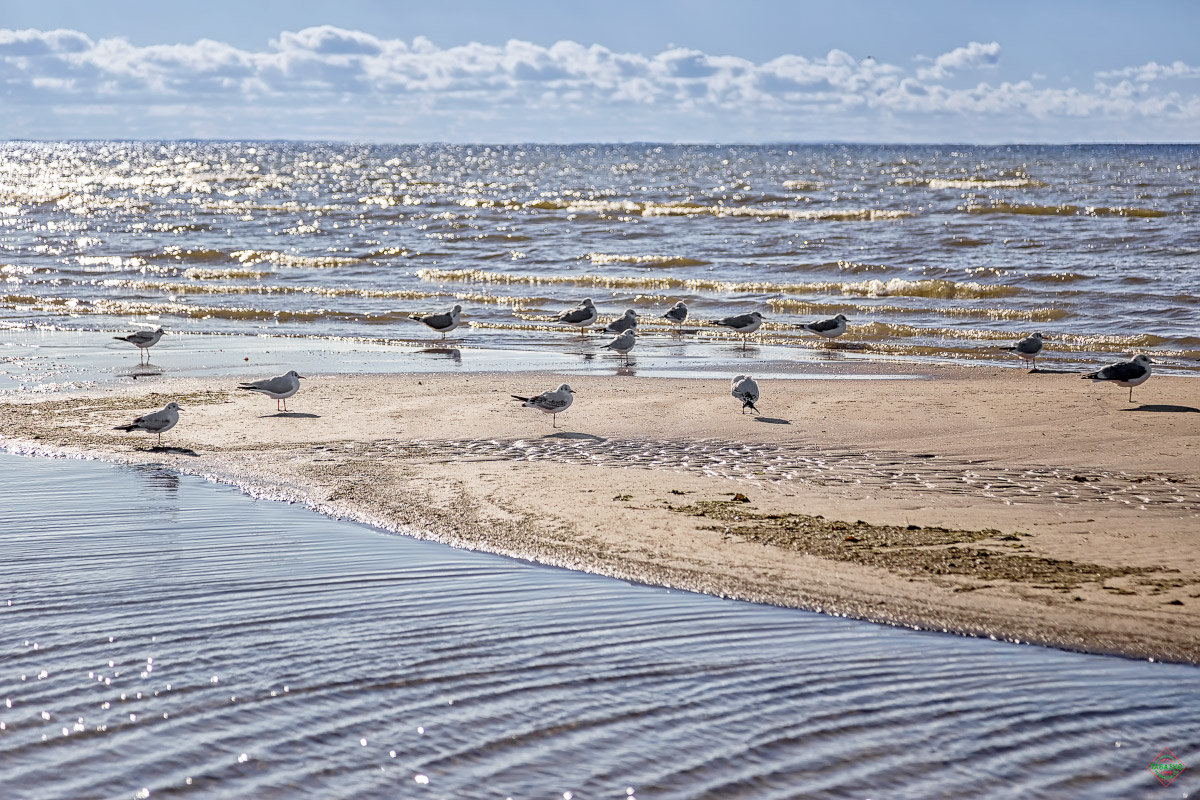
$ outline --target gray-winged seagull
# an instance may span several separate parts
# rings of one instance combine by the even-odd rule
[[[566,383],[559,385],[557,389],[531,397],[512,395],[514,399],[522,401],[522,406],[537,409],[552,415],[552,427],[556,427],[556,415],[563,412],[572,404],[574,392]]]
[[[277,411],[287,412],[286,399],[297,393],[300,387],[299,380],[305,376],[300,376],[296,370],[292,370],[283,375],[271,378],[239,384],[238,388],[261,393],[277,400]],[[282,408],[279,406],[282,400]]]
[[[171,429],[177,424],[181,407],[175,402],[171,401],[164,408],[136,418],[129,425],[115,426],[114,430],[128,431],[143,430],[157,435],[157,445],[161,447],[161,434]]]
[[[1151,359],[1143,354],[1139,354],[1130,361],[1109,365],[1097,371],[1081,376],[1085,379],[1090,379],[1094,381],[1109,381],[1114,382],[1118,385],[1130,388],[1129,397],[1129,402],[1132,402],[1132,389],[1146,381],[1151,376]]]

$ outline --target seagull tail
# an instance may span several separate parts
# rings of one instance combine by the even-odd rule
[[[746,399],[744,402],[743,409],[748,408],[752,410],[757,413],[760,413],[752,400]]]
[[[135,424],[116,426],[112,429],[115,430],[130,432],[138,428]]]
[[[513,395],[511,395],[512,398],[523,402],[527,402],[531,399],[528,397],[524,397]]]
[[[1094,372],[1085,374],[1080,377],[1083,379],[1097,379],[1099,372]]]
[[[247,384],[239,384],[237,388],[245,390],[257,390],[257,387]]]

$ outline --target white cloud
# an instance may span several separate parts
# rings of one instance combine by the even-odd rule
[[[1096,72],[1096,78],[1102,80],[1117,78],[1125,78],[1145,82],[1177,78],[1200,78],[1200,67],[1190,66],[1181,61],[1176,60],[1171,65],[1162,65],[1155,62],[1150,62],[1139,67],[1129,67],[1119,70]]]
[[[934,59],[932,66],[918,70],[917,77],[923,80],[939,80],[949,77],[952,73],[965,70],[994,67],[999,63],[1000,45],[995,41],[985,44],[972,41],[967,46],[957,48]]]
[[[1159,90],[1154,82],[1199,77],[1200,69],[1180,62],[1120,68],[1098,73],[1093,87],[1050,87],[1042,75],[1020,82],[961,84],[961,73],[998,65],[1000,44],[971,42],[912,68],[865,59],[835,48],[823,56],[784,55],[762,63],[677,46],[656,54],[619,52],[563,40],[548,47],[519,40],[441,48],[421,36],[405,42],[327,25],[281,33],[267,48],[254,52],[209,39],[189,44],[137,46],[118,38],[94,40],[77,31],[0,30],[0,96],[7,108],[21,110],[0,118],[0,136],[236,136],[472,140],[722,139],[887,138],[889,130],[923,131],[925,140],[954,139],[956,130],[984,130],[1001,140],[1007,131],[1044,130],[1046,122],[1062,121],[1064,130],[1121,132],[1140,140],[1191,130],[1200,122],[1199,90]],[[138,128],[119,128],[120,120],[137,116]],[[96,128],[88,120],[110,117],[109,127]],[[100,114],[103,108],[146,113]],[[73,119],[89,129],[89,134],[71,127]],[[1075,125],[1076,119],[1109,125]]]

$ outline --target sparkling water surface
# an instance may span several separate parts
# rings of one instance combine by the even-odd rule
[[[630,584],[442,546],[339,521],[161,469],[0,455],[0,562],[0,786],[5,800],[162,797],[261,798],[1073,798],[1186,797],[1197,786],[1191,769],[1165,789],[1145,767],[1165,747],[1193,766],[1200,755],[1200,670],[907,630]]]
[[[437,338],[407,316],[463,304],[467,326],[451,335],[468,346],[507,350],[560,350],[573,334],[552,322],[554,314],[591,296],[605,321],[632,307],[644,316],[639,330],[669,342],[672,328],[660,315],[680,298],[693,309],[681,341],[731,344],[731,334],[707,323],[724,316],[760,309],[768,321],[755,340],[805,355],[1014,363],[1004,347],[1035,329],[1048,337],[1043,364],[1066,369],[1092,366],[1140,351],[1151,353],[1163,371],[1200,372],[1200,146],[1014,146],[1006,147],[577,145],[573,146],[376,146],[263,142],[5,142],[0,147],[0,325],[111,330],[138,323],[194,333],[273,333],[397,342]],[[851,329],[833,348],[798,325],[840,312],[851,318]]]

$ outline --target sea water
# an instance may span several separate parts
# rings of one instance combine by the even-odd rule
[[[781,348],[798,358],[886,358],[1014,364],[1005,347],[1032,330],[1046,335],[1045,366],[1078,369],[1148,351],[1165,372],[1200,372],[1200,146],[677,146],[648,144],[551,146],[362,145],[264,142],[5,142],[0,151],[0,325],[111,331],[136,323],[191,333],[265,333],[392,342],[440,339],[408,316],[463,305],[465,324],[451,339],[469,347],[529,351],[578,346],[554,315],[590,296],[606,321],[633,307],[643,316],[635,359],[667,346],[686,353],[693,343],[742,344],[735,334],[709,324],[716,318],[758,310],[767,320],[752,342]],[[850,331],[832,347],[798,326],[841,312],[850,319]],[[692,314],[679,337],[660,315],[678,299],[688,303]]]
[[[1099,656],[903,629],[638,585],[455,549],[325,517],[157,467],[0,456],[0,559],[0,795],[9,800],[190,797],[209,798],[947,798],[1186,797],[1197,787],[1200,669]],[[1166,789],[1146,766],[1167,748],[1189,768]]]

